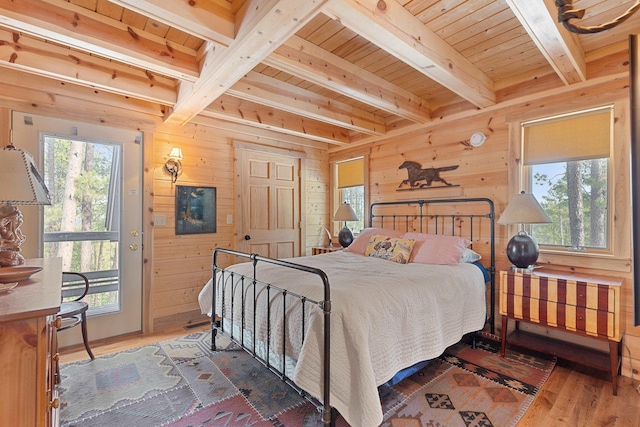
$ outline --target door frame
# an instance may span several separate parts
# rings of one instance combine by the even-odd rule
[[[236,197],[235,210],[236,214],[235,223],[235,234],[236,238],[234,243],[236,248],[241,247],[243,240],[244,233],[242,229],[242,223],[239,217],[241,212],[243,212],[243,203],[244,201],[242,191],[243,183],[247,178],[246,171],[243,170],[240,160],[240,151],[249,151],[258,152],[264,154],[271,154],[293,158],[299,160],[299,172],[298,176],[299,196],[298,210],[299,218],[299,245],[296,256],[306,255],[306,209],[302,209],[306,204],[306,153],[304,152],[274,147],[263,146],[239,141],[233,141],[234,155],[234,170],[236,178],[234,185],[234,190]]]
[[[114,126],[89,120],[85,120],[14,109],[9,109],[9,116],[12,135],[18,138],[21,133],[16,127],[26,127],[18,121],[23,117],[32,116],[42,120],[51,120],[57,126],[63,127],[67,126],[68,130],[63,132],[46,130],[45,134],[60,135],[65,138],[72,138],[77,135],[81,140],[93,139],[121,145],[124,153],[125,145],[135,144],[140,146],[136,156],[139,161],[138,170],[135,186],[129,189],[139,194],[140,212],[139,234],[140,254],[140,280],[139,297],[140,304],[134,317],[138,320],[135,326],[124,334],[136,333],[140,331],[144,331],[146,310],[145,291],[148,286],[148,274],[145,268],[146,264],[144,260],[150,255],[145,252],[145,237],[149,234],[145,225],[145,184],[147,177],[143,167],[145,160],[145,150],[151,150],[153,146],[147,147],[147,134],[141,130]],[[25,256],[32,257],[41,257],[43,244],[43,207],[31,206],[26,209],[28,219],[23,226],[31,236],[37,236],[26,249]],[[36,128],[28,132],[37,131],[38,138],[21,140],[20,145],[32,154],[39,168],[42,169],[42,129]],[[109,315],[98,314],[94,316],[88,317],[89,329],[99,331],[104,329],[99,326]],[[128,235],[123,226],[121,231],[120,252],[120,268],[123,268],[125,253],[124,241]],[[65,337],[63,345],[71,345],[80,343],[77,332]],[[107,138],[92,136],[93,132],[104,130],[111,130],[115,133]],[[126,183],[123,176],[122,189],[122,201],[127,197]],[[104,339],[102,335],[95,337],[91,340]],[[117,332],[113,337],[122,334]],[[127,167],[123,164],[123,170]]]

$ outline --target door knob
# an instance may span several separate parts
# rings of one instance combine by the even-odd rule
[[[246,235],[245,234],[244,239],[248,241],[249,240],[251,240],[251,236],[250,235]]]
[[[138,245],[134,243],[132,244],[130,244],[129,247],[131,251],[136,251],[138,249]]]

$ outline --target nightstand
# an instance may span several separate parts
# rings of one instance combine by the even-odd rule
[[[312,255],[316,255],[326,253],[338,251],[339,251],[345,248],[337,246],[335,246],[327,247],[329,246],[323,246],[319,247],[312,247]]]
[[[504,356],[507,343],[533,349],[601,370],[610,371],[612,379],[613,394],[617,396],[617,388],[621,359],[621,343],[622,334],[620,318],[621,279],[569,274],[540,270],[530,273],[500,271],[500,313],[502,317],[502,344],[501,355]],[[555,329],[602,341],[607,341],[609,345],[609,353],[519,330],[520,321]],[[516,320],[515,329],[507,338],[508,319]]]

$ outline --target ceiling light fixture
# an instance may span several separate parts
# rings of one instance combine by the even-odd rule
[[[587,34],[596,33],[610,29],[625,21],[627,19],[640,9],[640,0],[636,0],[635,4],[628,9],[624,14],[613,20],[597,26],[585,26],[585,27],[574,24],[569,21],[571,19],[582,19],[586,9],[573,9],[573,0],[556,0],[555,4],[558,9],[558,22],[562,23],[566,29],[572,32],[580,34]]]

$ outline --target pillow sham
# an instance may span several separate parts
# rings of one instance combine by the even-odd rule
[[[348,247],[344,249],[345,252],[349,252],[356,253],[364,256],[369,243],[370,240],[373,235],[382,235],[390,237],[399,238],[406,232],[397,230],[387,230],[380,228],[364,228],[354,240]]]
[[[460,237],[435,234],[428,234],[413,232],[408,232],[404,234],[403,238],[417,240],[409,262],[428,264],[453,265],[459,264],[462,255],[464,251],[472,241]]]
[[[416,240],[397,238],[380,235],[374,235],[371,238],[366,250],[365,255],[366,256],[384,259],[402,264],[408,263]]]
[[[480,260],[482,257],[481,255],[469,248],[466,248],[463,252],[460,259],[460,263],[473,263]]]

